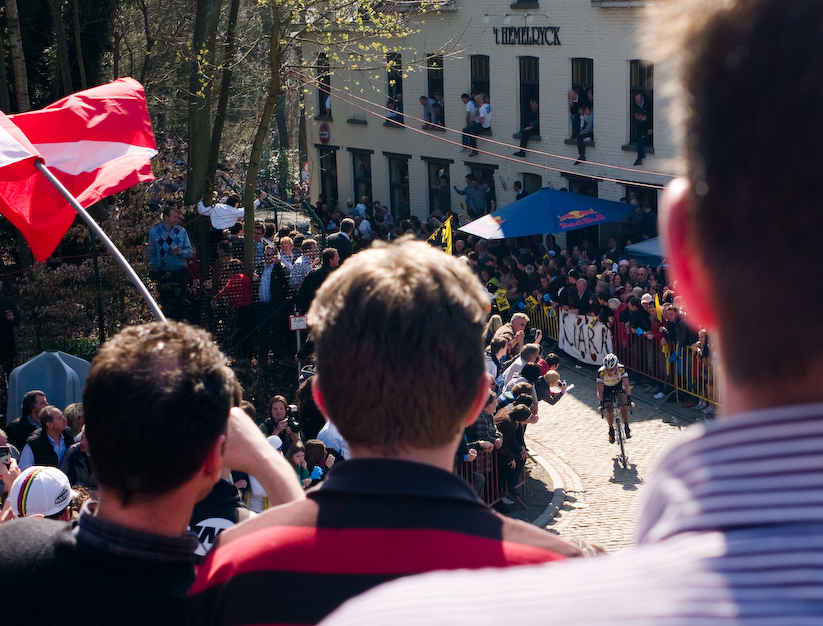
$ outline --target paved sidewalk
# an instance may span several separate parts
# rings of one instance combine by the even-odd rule
[[[560,371],[563,378],[576,387],[553,407],[541,402],[539,423],[528,426],[526,436],[529,449],[543,457],[562,479],[566,497],[558,512],[544,527],[569,539],[576,539],[611,552],[629,547],[633,541],[636,515],[645,480],[661,452],[682,433],[682,429],[687,423],[703,417],[699,412],[681,408],[673,404],[664,404],[637,390],[633,393],[636,407],[631,418],[632,439],[627,441],[628,468],[624,470],[617,460],[617,444],[609,444],[606,423],[598,412],[594,381],[596,368],[585,366],[575,369],[573,360],[565,359]]]

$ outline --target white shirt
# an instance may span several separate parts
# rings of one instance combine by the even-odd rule
[[[369,220],[363,219],[358,228],[360,233],[364,239],[371,239],[373,233]]]
[[[471,100],[469,100],[466,105],[466,112],[471,115],[470,119],[472,123],[478,121],[478,110],[475,103]]]
[[[318,440],[322,441],[327,448],[331,448],[340,452],[345,460],[350,460],[350,451],[348,443],[342,436],[336,426],[329,421],[327,421],[323,428],[319,432],[317,436]]]
[[[240,207],[235,207],[222,203],[218,203],[211,207],[206,207],[201,200],[198,204],[198,212],[202,215],[209,215],[210,217],[212,226],[217,229],[222,230],[229,228],[235,225],[238,221],[244,217],[245,210]]]
[[[479,110],[479,119],[481,124],[484,129],[488,129],[491,128],[491,122],[490,103],[484,103]]]

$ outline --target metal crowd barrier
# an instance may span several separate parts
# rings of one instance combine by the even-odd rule
[[[678,346],[673,342],[668,342],[662,347],[659,338],[628,333],[624,340],[618,340],[618,333],[612,332],[613,349],[622,363],[630,370],[662,385],[667,389],[676,391],[678,400],[682,402],[688,399],[701,400],[717,406],[719,399],[719,394],[715,382],[715,367],[708,359],[700,357],[698,353],[689,346]],[[539,305],[526,308],[532,327],[539,328],[543,331],[544,337],[559,342],[559,314],[554,307]]]
[[[473,486],[473,470],[484,475],[485,483],[480,496],[483,501],[490,506],[495,504],[501,500],[504,494],[499,487],[499,475],[497,461],[497,450],[490,453],[479,450],[477,458],[473,463],[461,463],[455,467],[454,472]],[[523,494],[518,500],[525,506],[527,499],[525,484],[526,480],[526,471],[524,466],[516,487]]]
[[[678,346],[675,342],[667,341],[661,346],[660,339],[649,334],[639,335],[629,333],[623,341],[619,341],[613,336],[613,348],[621,362],[630,370],[663,386],[665,390],[672,390],[676,392],[678,401],[682,402],[689,399],[700,400],[716,405],[719,401],[719,395],[715,380],[715,368],[709,359],[701,357],[691,346]]]

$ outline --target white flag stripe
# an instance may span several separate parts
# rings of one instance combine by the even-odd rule
[[[10,134],[6,130],[0,126],[0,168],[31,157],[33,155],[25,148]]]
[[[75,176],[85,172],[93,172],[112,160],[131,154],[142,155],[148,160],[157,154],[156,149],[119,142],[95,141],[82,140],[78,142],[44,143],[35,145],[48,167]]]

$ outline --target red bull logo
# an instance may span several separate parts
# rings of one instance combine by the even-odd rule
[[[577,220],[582,219],[587,216],[598,216],[601,220],[604,217],[596,211],[592,209],[582,211],[572,211],[559,217],[558,219],[560,222],[573,220]]]

